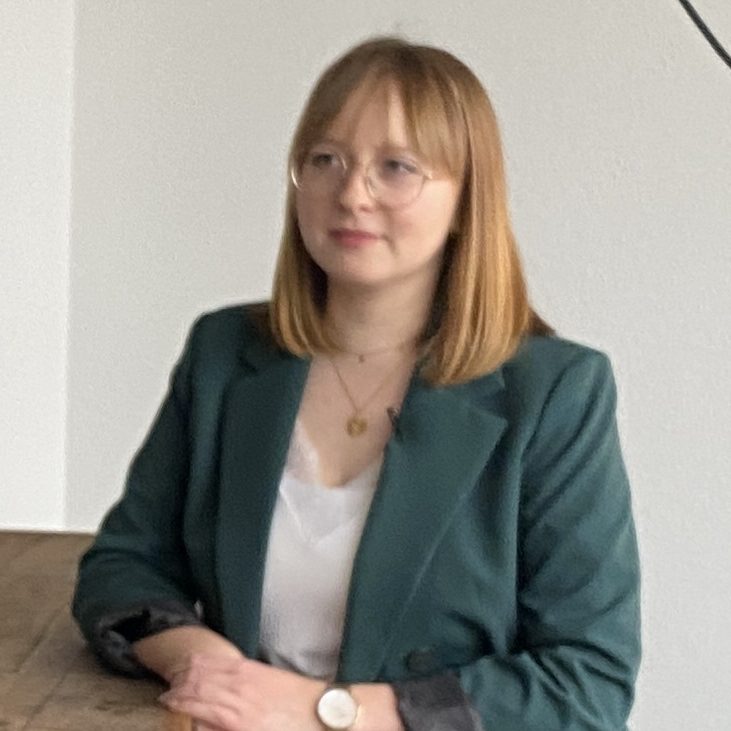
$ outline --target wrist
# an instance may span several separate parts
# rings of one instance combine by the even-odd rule
[[[397,698],[392,686],[386,683],[363,683],[350,686],[351,693],[360,707],[360,712],[353,731],[405,731],[397,706]]]
[[[356,731],[360,728],[359,721],[361,714],[361,707],[358,701],[351,692],[351,685],[333,682],[322,688],[315,704],[315,715],[321,728],[330,731]]]
[[[165,630],[132,643],[134,655],[140,663],[170,683],[176,672],[182,667],[187,665],[192,654],[197,653],[238,658],[242,656],[240,650],[227,639],[204,626],[187,626]]]

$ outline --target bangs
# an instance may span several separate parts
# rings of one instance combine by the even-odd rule
[[[416,152],[436,168],[444,171],[457,180],[462,180],[467,162],[467,137],[464,119],[456,94],[448,80],[436,74],[428,73],[429,69],[417,69],[423,73],[413,73],[408,67],[400,76],[392,79],[399,93],[404,109],[408,133]]]
[[[330,126],[353,93],[361,91],[366,99],[394,87],[403,105],[409,141],[414,150],[426,163],[458,180],[462,180],[468,157],[467,131],[456,86],[437,64],[431,63],[419,47],[403,48],[395,47],[384,55],[382,46],[377,57],[372,57],[368,54],[352,54],[341,59],[327,70],[311,94],[294,137],[290,158],[292,164],[299,165],[308,149],[325,136]]]

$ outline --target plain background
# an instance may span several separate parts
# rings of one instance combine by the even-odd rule
[[[606,351],[612,359],[619,388],[619,419],[634,498],[642,554],[645,653],[632,727],[639,731],[727,731],[731,726],[727,692],[731,670],[728,605],[731,594],[731,340],[729,333],[731,262],[731,74],[674,0],[529,2],[525,0],[313,2],[0,0],[0,529],[91,530],[121,490],[124,473],[159,404],[188,327],[202,310],[268,295],[282,217],[286,149],[299,112],[316,75],[341,51],[372,33],[394,32],[445,47],[466,61],[484,81],[502,123],[513,219],[536,307],[562,334]],[[727,48],[731,48],[731,4],[726,0],[695,0],[696,7]]]

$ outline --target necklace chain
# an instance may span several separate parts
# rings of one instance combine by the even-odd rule
[[[328,359],[332,366],[347,398],[353,409],[353,413],[346,423],[346,431],[352,437],[359,436],[367,430],[368,426],[368,422],[363,416],[364,411],[387,384],[392,376],[396,371],[398,366],[388,372],[387,376],[382,380],[363,403],[359,406],[352,394],[339,368],[333,359],[328,356]]]
[[[367,357],[369,357],[393,350],[396,351],[400,350],[406,345],[414,343],[415,338],[412,336],[394,345],[385,346],[368,351],[352,351],[339,348],[339,352],[347,355],[356,356],[359,362],[363,363]]]

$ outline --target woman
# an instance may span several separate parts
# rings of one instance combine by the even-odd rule
[[[502,156],[496,119],[483,88],[469,69],[445,51],[384,37],[358,45],[327,69],[312,93],[294,137],[285,227],[271,303],[229,308],[206,315],[194,325],[155,423],[131,466],[124,496],[107,516],[94,545],[82,559],[73,614],[103,660],[125,673],[152,671],[172,684],[161,700],[197,719],[201,728],[259,731],[486,729],[490,731],[625,730],[639,658],[638,567],[630,497],[615,424],[615,390],[608,358],[594,350],[556,337],[530,307],[508,217]]]

